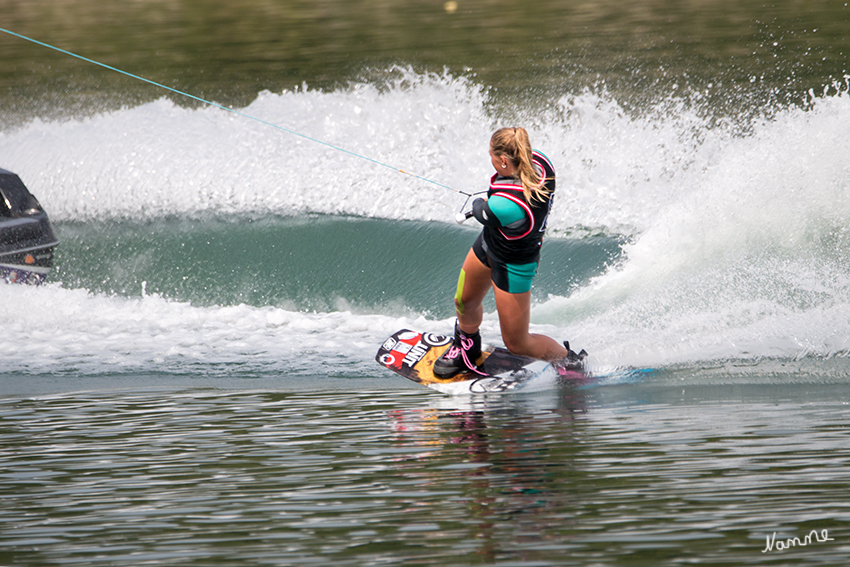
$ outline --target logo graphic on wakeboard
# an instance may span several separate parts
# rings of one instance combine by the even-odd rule
[[[436,347],[445,345],[452,341],[449,336],[436,334],[432,333],[427,333],[422,335],[422,341],[426,344],[431,347]]]

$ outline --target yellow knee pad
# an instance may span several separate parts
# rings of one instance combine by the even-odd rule
[[[464,307],[462,299],[463,290],[465,281],[465,272],[462,268],[460,271],[455,298],[455,302],[457,313],[462,316],[464,312]]]

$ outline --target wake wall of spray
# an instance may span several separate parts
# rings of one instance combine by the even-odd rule
[[[567,338],[593,352],[596,365],[673,365],[712,361],[843,357],[850,347],[850,287],[848,280],[847,193],[850,188],[850,99],[845,88],[829,89],[802,107],[747,113],[748,119],[718,119],[698,103],[670,96],[652,107],[627,111],[603,92],[587,92],[557,100],[533,112],[518,108],[497,108],[480,85],[448,75],[421,75],[397,68],[393,80],[330,93],[308,90],[261,94],[244,112],[368,157],[469,192],[484,190],[490,173],[486,141],[505,115],[528,127],[534,143],[554,161],[559,175],[558,197],[550,224],[550,238],[580,238],[590,233],[622,234],[631,239],[620,262],[569,297],[552,297],[534,308],[535,327]],[[369,218],[451,221],[465,197],[363,160],[215,109],[187,109],[165,100],[81,119],[38,121],[0,133],[1,165],[20,174],[57,221],[145,220],[171,216],[343,214]],[[195,314],[174,319],[175,332],[201,345],[202,327],[236,309],[235,320],[272,319],[273,335],[294,321],[311,328],[310,345],[338,342],[340,313],[297,313],[276,308],[199,308],[147,296],[141,300],[141,320],[169,319],[171,310]],[[88,314],[78,321],[80,334],[108,323],[97,314],[130,309],[124,298],[93,296],[62,288],[54,285],[54,310]],[[366,344],[399,326],[389,307],[386,314],[346,316]],[[147,350],[125,356],[129,367],[172,363],[154,339]],[[119,347],[108,342],[80,348],[96,363],[114,357]],[[21,329],[49,327],[46,315],[20,321]],[[415,324],[443,331],[447,322],[419,319]],[[284,358],[268,341],[266,362]],[[499,335],[494,315],[485,321],[485,332]],[[70,352],[70,339],[58,338],[57,351]],[[193,361],[192,346],[174,355]],[[89,364],[71,355],[69,367]],[[33,292],[2,290],[16,296]],[[35,369],[21,357],[20,367]],[[255,332],[246,330],[246,345]],[[288,368],[295,363],[268,363]]]

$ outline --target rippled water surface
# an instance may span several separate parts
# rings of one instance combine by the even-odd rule
[[[771,393],[754,388],[706,387],[698,391],[625,386],[595,389],[565,389],[532,395],[473,400],[452,399],[416,390],[310,394],[208,390],[70,393],[0,401],[0,565],[303,565],[307,564],[366,565],[656,565],[841,564],[849,552],[850,449],[846,441],[850,409],[828,388],[787,387]],[[808,535],[814,529],[830,539],[790,549],[765,551],[768,536],[780,541]]]

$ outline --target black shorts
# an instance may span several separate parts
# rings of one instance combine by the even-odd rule
[[[491,269],[491,279],[496,287],[509,293],[524,293],[530,290],[537,271],[538,261],[522,264],[504,263],[488,255],[482,232],[472,245],[472,249],[477,258],[487,267]]]

